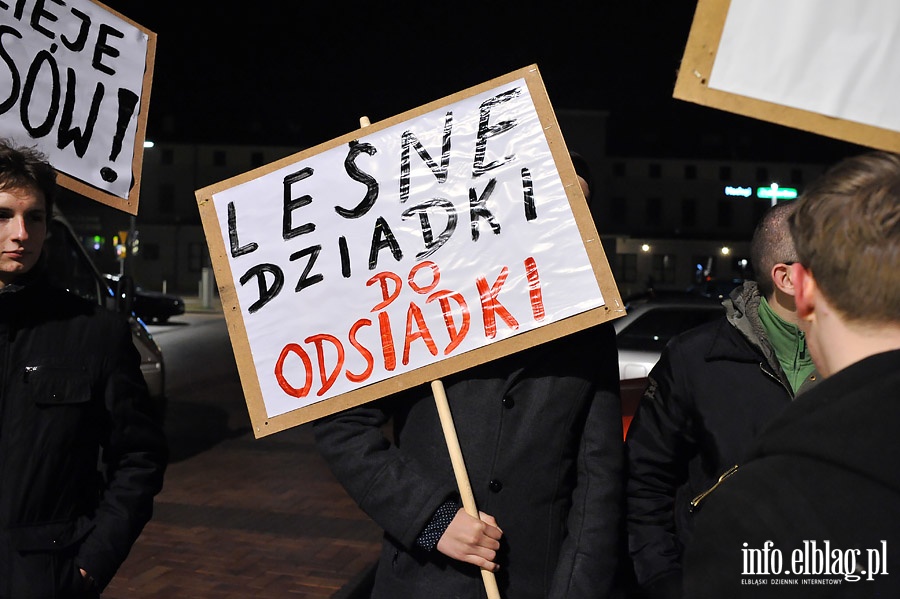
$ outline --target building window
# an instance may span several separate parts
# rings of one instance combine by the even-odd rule
[[[627,283],[632,283],[637,281],[637,255],[632,253],[618,254],[619,262],[619,277],[622,282]]]
[[[732,178],[732,170],[731,166],[725,165],[719,166],[719,179],[722,181],[730,181]]]
[[[717,203],[717,226],[723,228],[729,228],[732,226],[733,218],[733,205],[732,201],[722,200]]]
[[[174,164],[174,151],[170,148],[164,148],[161,153],[161,165],[170,165]]]
[[[190,272],[200,272],[202,268],[203,258],[204,255],[203,250],[203,244],[201,243],[192,242],[188,244],[188,268]]]
[[[682,226],[687,227],[695,227],[697,218],[697,201],[692,198],[682,199],[681,206]]]
[[[674,255],[658,254],[652,256],[652,275],[656,283],[675,283],[675,267],[676,261]]]
[[[612,222],[618,224],[624,224],[626,221],[626,199],[623,197],[612,197],[610,216]]]
[[[648,174],[650,178],[657,179],[661,177],[661,165],[658,163],[650,163],[648,169]]]
[[[696,165],[689,164],[684,166],[684,178],[687,180],[693,180],[697,178],[697,169]]]
[[[141,243],[141,248],[140,255],[142,260],[150,262],[158,261],[160,252],[158,243],[150,242]]]
[[[259,151],[251,152],[251,167],[256,168],[264,165],[265,164],[263,152]]]
[[[213,154],[213,165],[219,167],[226,166],[227,162],[226,157],[226,152],[222,150],[216,150]]]
[[[659,226],[661,223],[662,201],[660,197],[652,197],[647,199],[646,204],[646,224],[653,226]]]
[[[626,177],[626,164],[623,162],[615,162],[612,167],[614,177]]]
[[[769,176],[768,169],[765,167],[758,167],[756,170],[756,179],[758,183],[771,183]]]
[[[759,223],[765,213],[769,208],[771,204],[766,200],[758,200],[753,203],[753,213],[754,223]]]
[[[163,183],[159,185],[158,192],[158,209],[161,214],[172,214],[175,210],[175,186],[171,183]]]

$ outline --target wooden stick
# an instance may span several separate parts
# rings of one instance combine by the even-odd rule
[[[431,384],[443,431],[464,509],[468,515],[478,519],[479,514],[469,480],[444,387],[441,380],[434,380]],[[500,599],[499,591],[494,573],[485,569],[480,569],[488,599]]]

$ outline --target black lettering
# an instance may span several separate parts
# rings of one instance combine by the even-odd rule
[[[43,27],[40,20],[45,19],[51,22],[57,22],[59,17],[45,10],[45,0],[36,0],[31,16],[30,23],[32,28],[36,31],[44,35],[50,39],[55,39],[55,33],[52,31]],[[49,0],[57,5],[64,6],[63,0]]]
[[[99,29],[98,38],[92,58],[92,66],[101,72],[111,75],[116,75],[116,70],[102,63],[104,55],[115,58],[120,55],[120,51],[116,48],[107,44],[108,38],[113,37],[123,39],[125,34],[106,24],[100,24]]]
[[[294,228],[292,225],[292,212],[297,209],[311,203],[313,199],[308,194],[295,199],[291,199],[291,187],[293,184],[303,180],[313,175],[314,169],[306,167],[298,171],[286,176],[283,181],[284,189],[283,200],[284,198],[283,221],[283,239],[286,240],[314,231],[316,227],[314,223],[307,223]]]
[[[499,235],[501,230],[500,224],[496,222],[494,216],[488,209],[486,205],[487,201],[490,197],[496,185],[496,179],[491,179],[480,196],[476,196],[476,192],[474,188],[470,188],[469,192],[472,241],[478,241],[480,233],[478,222],[478,218],[483,218],[489,223],[495,235]]]
[[[359,154],[364,152],[371,156],[378,151],[369,143],[361,144],[355,140],[350,142],[350,150],[344,164],[347,174],[354,180],[363,183],[367,186],[367,192],[363,199],[354,209],[350,210],[336,205],[334,210],[341,216],[348,219],[358,218],[366,214],[373,206],[379,194],[379,187],[377,181],[370,175],[362,171],[356,166],[355,161]]]
[[[98,116],[99,108],[104,96],[104,87],[101,82],[97,83],[83,133],[78,127],[72,127],[72,122],[75,100],[76,76],[74,69],[67,68],[67,85],[65,99],[59,127],[57,147],[62,150],[67,147],[69,143],[73,143],[75,151],[79,158],[83,158],[88,148],[96,121]]]
[[[294,261],[308,256],[309,258],[305,268],[302,273],[295,288],[296,293],[307,287],[320,282],[324,279],[323,274],[317,274],[311,277],[309,275],[322,249],[322,245],[314,245],[289,255],[290,261]]]
[[[72,6],[71,11],[73,15],[81,20],[81,25],[79,29],[78,35],[74,41],[69,41],[65,35],[61,35],[60,39],[65,47],[72,52],[79,52],[84,49],[91,24],[90,17],[86,14],[73,7]]]
[[[421,260],[431,255],[447,242],[454,232],[457,224],[458,219],[454,205],[448,200],[440,198],[435,198],[403,211],[402,216],[406,219],[418,213],[426,250],[415,255],[417,260]],[[440,207],[447,213],[448,220],[445,228],[435,241],[427,212],[430,207]]]
[[[381,249],[386,248],[390,248],[395,260],[399,262],[403,256],[401,249],[392,231],[384,218],[379,216],[376,222],[374,230],[368,265],[370,270],[374,270],[377,266],[378,254]]]
[[[18,99],[21,86],[21,79],[15,63],[11,56],[8,54],[2,42],[4,34],[11,34],[18,39],[22,39],[22,35],[14,29],[8,26],[0,25],[0,56],[9,69],[11,84],[10,92],[8,97],[0,103],[0,115],[4,114],[10,110],[15,104]]]
[[[257,279],[259,294],[259,299],[249,306],[248,313],[253,314],[278,295],[284,284],[284,276],[282,271],[277,265],[265,263],[250,268],[240,279],[242,287],[251,278],[255,276]],[[271,273],[274,278],[271,286],[266,286],[266,272]]]
[[[342,272],[342,276],[348,279],[351,275],[350,259],[347,241],[345,236],[339,236],[338,241],[341,260]]]
[[[526,221],[534,221],[537,217],[534,195],[533,182],[529,168],[522,168],[521,171],[523,187],[524,207]]]
[[[404,203],[409,197],[410,178],[410,146],[414,147],[419,155],[435,176],[439,183],[444,183],[447,178],[451,145],[452,112],[448,112],[445,117],[440,168],[436,163],[415,135],[409,131],[404,132],[402,136],[401,168],[400,181],[400,202]]]
[[[58,68],[51,54],[45,50],[41,50],[35,57],[26,76],[20,108],[21,122],[32,137],[37,139],[45,136],[51,131],[59,111],[60,93],[60,77]],[[50,103],[44,122],[37,126],[32,125],[30,116],[28,112],[36,82],[44,62],[50,67],[51,83]]]
[[[227,208],[227,219],[231,254],[232,258],[236,258],[240,256],[248,254],[258,249],[258,243],[252,242],[240,247],[236,226],[236,211],[233,202],[229,202]]]
[[[515,159],[515,155],[505,156],[502,162],[495,161],[488,164],[484,164],[487,140],[509,130],[517,125],[517,120],[500,121],[497,125],[489,126],[490,114],[491,110],[498,105],[511,100],[519,96],[521,92],[521,88],[515,88],[486,100],[480,105],[480,116],[473,167],[473,177],[478,177],[488,171],[499,167]]]

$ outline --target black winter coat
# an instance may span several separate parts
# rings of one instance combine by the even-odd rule
[[[760,298],[754,281],[739,287],[725,303],[727,316],[674,337],[649,375],[649,384],[629,428],[626,443],[626,514],[629,548],[637,580],[650,597],[679,597],[681,593],[681,564],[684,548],[691,540],[694,515],[689,504],[693,498],[712,487],[724,472],[741,462],[761,429],[793,401],[793,392],[768,341],[757,313]],[[815,375],[800,390],[814,383]]]
[[[494,516],[505,534],[498,557],[501,568],[496,577],[502,596],[511,599],[607,598],[613,595],[619,547],[621,516],[622,431],[615,344],[612,328],[606,324],[488,363],[443,380],[478,509]],[[415,541],[439,506],[458,492],[433,397],[427,387],[346,411],[315,423],[318,446],[351,496],[386,532],[373,597],[395,599],[470,599],[484,596],[484,584],[477,568],[418,547]],[[395,443],[387,441],[381,429],[392,415]]]
[[[684,573],[685,595],[688,599],[760,597],[900,598],[900,444],[897,440],[897,427],[900,420],[900,350],[868,357],[832,375],[797,400],[773,420],[738,471],[708,496],[696,522],[695,537],[686,552]]]
[[[151,514],[153,497],[161,488],[167,450],[160,425],[154,419],[128,323],[118,315],[60,290],[36,282],[16,291],[0,292],[0,599],[79,597],[83,583],[77,568],[84,568],[102,590],[120,566]]]

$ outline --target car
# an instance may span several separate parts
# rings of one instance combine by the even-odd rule
[[[685,292],[657,292],[625,299],[626,315],[613,321],[616,334],[619,358],[619,370],[620,380],[645,378],[659,359],[663,349],[671,338],[678,334],[722,316],[726,312],[719,300]]]
[[[71,292],[107,308],[128,312],[132,335],[132,339],[141,357],[141,370],[160,417],[165,413],[165,366],[161,349],[143,323],[128,310],[123,308],[122,298],[126,307],[132,300],[124,285],[113,288],[97,269],[62,214],[55,206],[54,213],[48,224],[48,233],[45,245],[49,275],[52,281]]]
[[[700,283],[689,287],[687,292],[715,299],[722,300],[726,299],[734,289],[742,284],[745,280],[740,278],[724,279],[709,278]]]
[[[144,289],[136,284],[134,291],[133,311],[135,315],[146,323],[155,323],[159,324],[166,323],[170,317],[185,314],[185,301],[179,296],[172,294]],[[121,275],[103,274],[113,287],[118,283]]]

